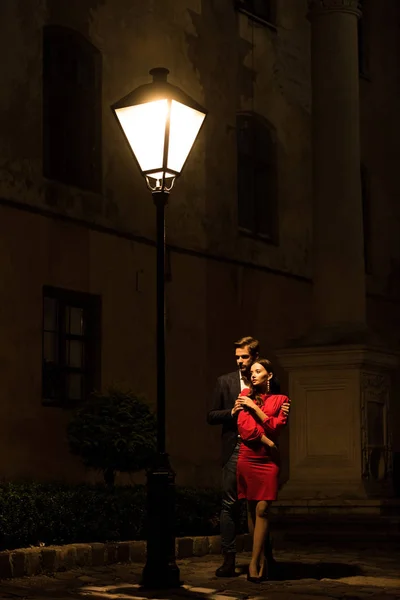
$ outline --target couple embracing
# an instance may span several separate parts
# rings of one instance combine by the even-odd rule
[[[251,337],[243,337],[234,344],[238,370],[218,378],[212,399],[212,406],[207,416],[208,423],[212,425],[222,425],[222,506],[220,524],[224,562],[215,573],[219,577],[235,577],[235,562],[236,550],[235,546],[236,528],[239,513],[238,500],[247,499],[248,528],[253,540],[252,554],[247,577],[250,582],[257,583],[266,580],[274,564],[269,539],[269,510],[271,502],[277,498],[279,467],[279,454],[277,443],[280,430],[286,425],[290,407],[289,397],[280,394],[270,361],[259,356],[259,341]]]

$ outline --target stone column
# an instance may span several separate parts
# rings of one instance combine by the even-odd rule
[[[363,228],[360,165],[358,47],[357,42],[357,19],[361,16],[358,0],[310,0],[312,80],[314,271],[313,275],[314,327],[304,339],[277,354],[282,365],[289,372],[289,391],[292,401],[290,424],[290,478],[280,494],[281,499],[307,499],[348,498],[367,499],[370,494],[390,493],[391,468],[390,403],[390,371],[396,366],[396,357],[384,348],[375,345],[366,325],[366,288],[363,249]]]
[[[330,335],[333,329],[338,329],[341,334],[365,328],[365,284],[363,242],[363,228],[360,170],[359,91],[357,24],[360,13],[358,0],[311,0],[309,4],[311,28],[313,174],[314,212],[314,310],[316,326]]]

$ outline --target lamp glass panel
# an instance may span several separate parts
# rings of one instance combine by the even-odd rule
[[[163,176],[164,172],[165,174],[165,179],[167,179],[167,180],[175,177],[175,174],[172,174],[166,171],[165,172],[161,171],[158,172],[149,174],[148,173],[148,177],[149,177],[156,180],[161,180]]]
[[[127,139],[138,162],[140,167],[143,172],[158,168],[162,168],[165,136],[165,131],[168,115],[168,100],[158,100],[152,102],[116,109],[115,111]]]
[[[185,162],[190,152],[205,117],[205,114],[176,101],[174,99],[171,104],[170,125],[169,142],[167,168],[168,168],[180,173]]]

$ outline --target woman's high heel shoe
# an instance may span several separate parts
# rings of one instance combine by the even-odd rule
[[[260,584],[262,580],[262,578],[258,576],[251,576],[249,566],[247,569],[247,581],[253,583]]]
[[[248,572],[247,577],[247,581],[252,583],[259,584],[262,582],[262,578],[257,576],[258,577],[252,577]]]

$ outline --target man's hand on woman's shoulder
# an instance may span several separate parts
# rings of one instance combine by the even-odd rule
[[[281,411],[287,416],[289,415],[291,403],[289,398],[286,398],[286,399],[282,405],[281,407]]]

